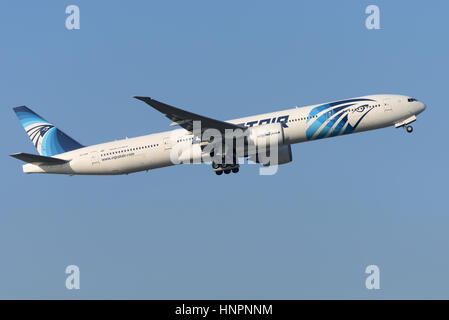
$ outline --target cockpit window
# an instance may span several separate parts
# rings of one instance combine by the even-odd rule
[[[408,98],[408,102],[413,102],[418,100],[414,98]]]

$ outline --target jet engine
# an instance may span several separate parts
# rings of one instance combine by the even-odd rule
[[[271,150],[265,151],[260,152],[256,154],[250,156],[248,159],[255,162],[260,163],[266,166],[280,165],[288,163],[292,161],[292,156],[291,145],[285,145],[277,147],[277,151],[272,148]],[[276,152],[275,155],[271,152]]]

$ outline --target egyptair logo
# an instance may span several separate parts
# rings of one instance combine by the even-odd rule
[[[49,124],[39,124],[29,129],[27,129],[27,132],[29,136],[36,148],[43,138],[48,131],[49,130],[54,127],[53,125]]]
[[[336,136],[336,135],[352,133],[358,126],[364,117],[372,110],[368,104],[357,106],[355,106],[355,103],[347,104],[337,102],[323,105],[314,108],[310,113],[307,121],[309,125],[306,131],[307,140]],[[347,100],[350,102],[355,102],[351,100]]]

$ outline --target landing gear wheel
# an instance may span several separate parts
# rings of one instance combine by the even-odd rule
[[[229,169],[228,169],[224,170],[225,175],[226,174],[228,174],[232,171]]]
[[[239,168],[233,168],[232,171],[234,173],[238,173],[239,172]]]
[[[409,125],[410,126],[406,126],[406,131],[409,133],[413,132],[413,127]]]
[[[213,169],[218,169],[220,166],[221,165],[214,162],[212,164]]]
[[[220,170],[221,171],[216,171],[214,172],[218,175],[220,175],[224,172]]]

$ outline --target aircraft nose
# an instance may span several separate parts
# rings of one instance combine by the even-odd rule
[[[420,101],[419,109],[418,113],[419,113],[423,112],[426,108],[427,107],[425,103],[421,102]]]

